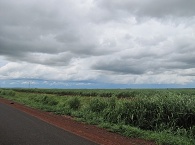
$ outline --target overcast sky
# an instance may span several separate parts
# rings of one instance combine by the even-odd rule
[[[195,81],[195,0],[146,0],[142,1],[134,0],[41,0],[0,0],[0,73],[1,87],[15,87],[30,84],[39,87],[44,86],[59,87],[90,87],[90,85],[96,85],[96,87],[104,87],[104,85],[113,86],[143,85],[147,87],[153,84],[177,86],[189,86],[194,87]]]

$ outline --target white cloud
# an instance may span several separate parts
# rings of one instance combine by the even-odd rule
[[[193,0],[185,1],[180,0],[160,1],[148,0],[150,1],[122,0],[109,0],[105,1],[99,0],[58,1],[54,0],[46,1],[44,0],[40,2],[35,0],[27,1],[21,0],[20,2],[11,0],[1,0],[0,5],[0,79],[24,79],[61,80],[78,81],[83,80],[88,81],[107,82],[127,84],[135,83],[140,84],[156,83],[159,84],[185,84],[194,82],[195,42],[195,9]]]

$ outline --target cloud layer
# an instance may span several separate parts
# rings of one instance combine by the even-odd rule
[[[190,0],[186,1],[180,0],[172,0],[168,1],[156,0],[141,1],[133,0],[79,0],[75,1],[67,0],[66,1],[46,0],[39,1],[35,0],[28,1],[24,0],[17,1],[11,0],[1,0],[0,3],[0,68],[0,79],[33,79],[75,81],[89,81],[106,82],[124,84],[186,84],[195,82],[195,15],[195,0]]]

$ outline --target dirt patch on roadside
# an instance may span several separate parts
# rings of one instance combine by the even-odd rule
[[[150,141],[142,140],[144,139],[130,138],[124,137],[118,134],[110,132],[104,129],[98,127],[94,125],[90,125],[86,124],[73,120],[73,118],[66,116],[55,115],[54,113],[46,112],[28,107],[18,103],[8,100],[0,98],[0,102],[11,106],[29,114],[42,120],[53,125],[75,134],[102,145],[155,145],[155,143]]]

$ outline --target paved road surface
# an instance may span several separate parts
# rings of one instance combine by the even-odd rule
[[[2,103],[0,103],[0,145],[97,145],[97,144],[80,137],[56,127],[51,125],[36,118],[18,110]]]

